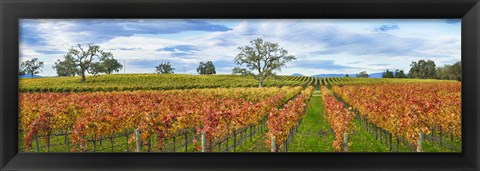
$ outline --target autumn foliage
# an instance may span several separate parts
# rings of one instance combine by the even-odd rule
[[[343,144],[344,142],[343,137],[344,139],[344,133],[350,133],[350,129],[353,125],[353,118],[355,114],[351,110],[351,108],[346,108],[344,103],[341,102],[336,99],[328,88],[322,85],[321,89],[322,97],[322,101],[324,108],[324,115],[327,119],[334,133],[335,139],[332,144],[336,151],[342,151]]]
[[[279,88],[274,87],[270,88],[228,88],[157,91],[109,92],[77,93],[20,93],[20,130],[24,134],[25,147],[30,147],[32,138],[36,135],[41,136],[48,136],[57,132],[68,132],[73,144],[71,151],[85,151],[87,147],[87,139],[94,140],[100,137],[107,137],[131,131],[138,128],[141,132],[140,138],[144,141],[155,136],[158,142],[154,148],[161,149],[163,141],[167,138],[184,131],[194,129],[200,132],[206,132],[209,139],[221,139],[231,130],[240,129],[257,123],[266,116],[274,108],[280,107],[287,100],[301,91],[302,87],[285,87]],[[130,138],[131,143],[134,139],[133,134]]]
[[[291,130],[295,127],[305,114],[306,107],[309,100],[314,89],[312,86],[309,86],[300,94],[290,101],[283,106],[284,107],[279,109],[277,108],[271,108],[270,114],[268,115],[268,119],[267,123],[269,131],[267,134],[267,144],[270,145],[271,143],[271,137],[275,137],[275,142],[278,147],[277,150],[280,150],[283,146],[283,144],[287,139]]]
[[[461,139],[461,82],[424,82],[420,83],[398,84],[358,85],[333,86],[332,90],[342,98],[346,102],[358,110],[361,116],[366,118],[378,126],[386,130],[395,135],[404,137],[411,143],[416,144],[419,132],[426,134],[430,134],[432,129],[441,130],[444,135],[452,137],[456,139]]]

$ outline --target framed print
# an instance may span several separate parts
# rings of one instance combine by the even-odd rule
[[[306,169],[348,170],[369,169],[404,170],[426,169],[447,170],[479,170],[478,127],[479,6],[478,1],[320,1],[151,1],[73,1],[2,1],[1,92],[1,167],[6,170],[55,169],[65,170],[112,169]]]

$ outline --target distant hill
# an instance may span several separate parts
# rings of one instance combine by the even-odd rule
[[[32,75],[31,74],[28,74],[24,75],[20,75],[19,78],[32,78]],[[37,75],[33,75],[33,78],[42,78],[42,76]]]
[[[383,72],[379,73],[373,73],[369,74],[369,78],[382,78],[382,76]]]
[[[312,75],[312,77],[318,77],[322,78],[331,77],[345,77],[346,74],[320,74],[316,75]],[[347,74],[351,77],[355,77],[355,74]]]
[[[295,73],[290,76],[302,76],[304,75],[297,73]]]
[[[346,74],[318,74],[316,75],[311,75],[314,77],[326,78],[327,77],[345,77]],[[382,76],[383,72],[378,72],[380,73],[371,73],[369,74],[369,78],[382,78]],[[347,74],[351,77],[356,77],[355,75],[357,74]]]

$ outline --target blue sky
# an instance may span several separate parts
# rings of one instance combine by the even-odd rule
[[[410,62],[422,59],[434,60],[437,66],[453,63],[461,59],[461,28],[459,19],[354,19],[307,19],[303,20],[277,19],[262,20],[258,19],[208,19],[204,20],[192,19],[181,20],[177,19],[21,19],[20,23],[20,62],[36,57],[45,63],[42,76],[56,76],[56,72],[51,68],[56,60],[63,58],[69,48],[78,43],[82,44],[93,43],[100,45],[101,49],[112,52],[115,58],[126,64],[125,73],[154,73],[154,67],[165,60],[171,62],[177,73],[196,74],[196,68],[201,61],[213,61],[218,74],[230,74],[232,68],[236,66],[233,60],[239,52],[237,48],[246,45],[255,38],[261,38],[267,41],[277,43],[291,54],[296,56],[297,60],[289,63],[277,74],[286,75],[297,73],[305,75],[328,74],[336,73],[381,72],[387,69],[402,69],[408,72]]]

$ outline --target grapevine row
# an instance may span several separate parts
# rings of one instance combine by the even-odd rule
[[[322,101],[324,108],[324,115],[327,118],[330,125],[333,130],[335,139],[332,145],[336,151],[342,151],[342,146],[344,143],[344,133],[349,133],[350,129],[353,125],[353,118],[355,114],[351,110],[351,108],[345,108],[344,104],[336,99],[328,88],[324,86],[321,87],[322,97]]]
[[[94,92],[101,91],[105,92],[120,91],[153,90],[191,89],[198,88],[225,88],[248,87],[258,87],[258,81],[251,76],[229,75],[198,75],[176,74],[109,74],[111,75],[88,76],[85,83],[81,83],[79,77],[50,77],[30,79],[19,79],[19,88],[20,92]],[[304,86],[307,82],[298,81],[294,80],[290,81],[284,81],[283,77],[278,78],[270,77],[265,80],[264,87],[279,86]]]
[[[280,109],[272,108],[268,117],[267,126],[268,124],[269,132],[267,133],[267,137],[275,137],[274,139],[277,147],[275,148],[278,152],[285,144],[284,143],[290,135],[292,129],[297,126],[299,122],[303,117],[307,106],[306,104],[309,100],[314,89],[311,85],[300,94],[292,100],[291,100]],[[267,138],[267,144],[271,144],[272,138]]]
[[[458,140],[461,139],[461,82],[425,82],[421,83],[399,84],[350,85],[346,85],[341,87],[335,86],[331,89],[346,102],[354,107],[364,117],[378,126],[397,136],[405,137],[411,144],[417,144],[419,133],[426,134],[431,134],[433,129],[440,129],[444,134]]]
[[[286,100],[300,92],[301,87],[284,87],[280,88],[262,88],[208,89],[159,91],[118,92],[72,93],[21,93],[20,98],[20,129],[23,133],[25,146],[29,147],[33,137],[38,135],[46,137],[57,132],[71,132],[70,137],[74,145],[72,151],[82,151],[87,149],[87,139],[95,139],[101,137],[107,137],[125,132],[130,132],[135,129],[140,129],[141,133],[140,137],[143,142],[152,137],[157,137],[156,149],[161,149],[162,141],[168,137],[190,129],[195,129],[199,132],[206,132],[210,138],[215,140],[220,139],[226,135],[229,130],[238,130],[258,123],[272,108],[276,108],[283,104]],[[133,142],[133,136],[129,138]]]

